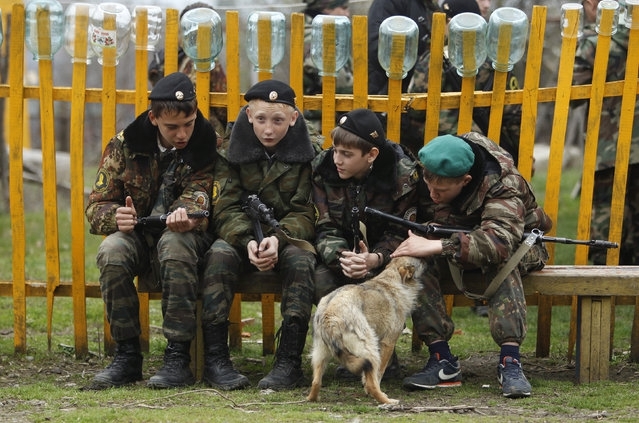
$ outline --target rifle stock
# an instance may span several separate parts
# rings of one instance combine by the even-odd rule
[[[457,227],[444,226],[429,224],[421,224],[404,219],[369,207],[365,207],[364,211],[370,214],[398,224],[410,229],[419,234],[425,236],[449,237],[455,233],[470,233],[472,229]],[[537,242],[549,242],[565,244],[574,244],[587,245],[594,248],[619,248],[618,243],[601,240],[579,240],[566,238],[543,236],[537,237]],[[526,232],[523,239],[526,239],[530,233]]]

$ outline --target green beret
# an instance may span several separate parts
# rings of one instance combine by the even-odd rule
[[[166,76],[158,81],[151,92],[148,98],[155,101],[190,101],[195,99],[195,89],[193,83],[187,75],[181,72],[176,72]]]
[[[355,109],[340,117],[338,122],[338,126],[352,133],[379,148],[386,146],[386,138],[384,129],[379,119],[376,114],[368,109],[361,108],[359,109]]]
[[[244,97],[247,102],[252,100],[257,99],[273,103],[283,103],[295,107],[295,91],[287,84],[277,80],[269,79],[256,83],[245,93]]]
[[[474,162],[475,156],[470,145],[466,141],[459,137],[451,135],[444,135],[436,137],[419,150],[418,155],[419,159],[426,169],[439,176],[455,178],[463,175],[469,172]]]

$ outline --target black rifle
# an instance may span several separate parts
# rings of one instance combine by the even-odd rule
[[[259,198],[256,194],[249,194],[242,201],[242,210],[246,212],[253,222],[256,240],[259,245],[264,237],[263,232],[261,227],[261,223],[264,223],[276,230],[280,227],[279,223],[273,215],[273,209],[266,206]]]
[[[168,213],[159,215],[154,215],[143,217],[137,218],[136,226],[143,226],[156,228],[160,228],[166,226],[167,217],[172,213]],[[198,211],[191,213],[187,213],[187,218],[204,218],[209,216],[209,211]]]
[[[471,233],[471,229],[456,227],[444,226],[429,224],[421,224],[404,219],[369,207],[365,207],[364,211],[368,213],[398,224],[408,228],[419,234],[427,236],[449,237],[455,233]],[[576,244],[587,245],[594,248],[619,248],[618,243],[601,240],[578,240],[565,238],[542,236],[537,237],[537,242],[551,242],[565,244]],[[528,237],[529,233],[524,233],[524,239]]]

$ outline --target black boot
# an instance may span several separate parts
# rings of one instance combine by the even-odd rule
[[[248,378],[240,373],[234,368],[230,358],[228,343],[228,322],[220,324],[207,324],[203,325],[204,348],[204,363],[205,365],[202,378],[203,382],[209,386],[225,390],[235,390],[242,389],[250,385]]]
[[[304,382],[304,376],[301,367],[301,361],[307,333],[308,329],[308,322],[301,322],[297,317],[289,320],[285,320],[282,325],[280,342],[276,353],[275,362],[273,368],[269,374],[259,381],[258,388],[263,389],[283,390],[303,386]]]
[[[148,386],[152,388],[161,389],[192,385],[196,382],[189,366],[190,362],[190,341],[184,342],[175,342],[169,341],[165,351],[163,367],[153,376],[148,380]]]
[[[88,389],[103,389],[131,384],[136,382],[142,380],[142,365],[143,359],[138,338],[131,338],[131,339],[123,341],[117,343],[114,358],[111,364],[106,367],[106,369],[96,374],[91,384]]]

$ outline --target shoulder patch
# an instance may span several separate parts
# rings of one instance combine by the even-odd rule
[[[411,222],[416,222],[417,214],[417,209],[416,207],[412,207],[408,209],[405,211],[403,218]]]
[[[96,175],[96,179],[94,185],[94,190],[98,192],[102,192],[106,191],[109,184],[109,178],[107,173],[102,169],[100,169]]]
[[[211,202],[213,205],[217,203],[217,201],[219,198],[221,187],[220,182],[216,179],[213,183],[211,190],[211,194],[210,199],[211,197]]]

